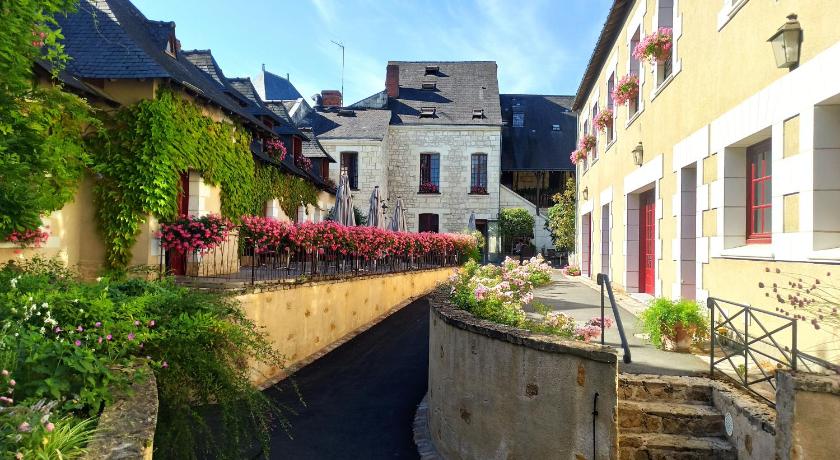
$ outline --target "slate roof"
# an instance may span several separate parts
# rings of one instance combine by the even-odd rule
[[[279,134],[292,135],[297,135],[303,138],[306,138],[288,119],[280,116],[263,102],[257,93],[250,79],[246,77],[244,78],[228,78],[227,80],[230,86],[248,99],[251,102],[254,115],[262,115],[271,117],[275,123],[275,132]]]
[[[311,127],[318,139],[364,139],[381,140],[385,137],[391,116],[390,110],[343,109],[340,114],[338,109],[328,109],[318,108],[309,112],[299,124],[299,126]]]
[[[496,62],[490,61],[436,62],[432,61],[418,62],[391,61],[387,64],[399,66],[399,97],[390,99],[389,107],[393,113],[392,124],[490,125],[495,126],[501,125],[501,116],[499,106],[499,92]],[[436,115],[431,118],[419,118],[421,107],[436,107]],[[437,89],[431,90],[421,88],[423,81],[434,81]],[[439,66],[439,71],[432,75],[425,75],[426,66]],[[480,119],[473,119],[473,109],[484,109],[484,117]]]
[[[303,142],[302,147],[302,152],[304,156],[311,158],[326,158],[331,163],[336,163],[335,158],[326,151],[313,133],[309,131],[311,142]]]
[[[303,97],[289,80],[285,78],[264,70],[255,78],[254,83],[256,90],[262,99],[266,101],[283,100],[295,100]]]
[[[288,112],[288,107],[285,103],[285,101],[266,101],[265,106],[271,110],[274,114],[282,119],[288,123],[294,124]]]
[[[520,94],[501,94],[500,98],[501,114],[505,124],[502,131],[501,171],[540,171],[575,170],[575,166],[570,162],[569,153],[575,148],[577,131],[577,115],[570,109],[575,96],[524,95]],[[513,127],[513,115],[517,111],[524,117],[522,127]],[[558,125],[559,130],[554,130],[554,125]]]
[[[63,85],[64,89],[87,99],[101,101],[111,106],[116,107],[120,105],[103,91],[95,86],[87,83],[77,78],[65,70],[60,70],[56,76],[52,75],[54,67],[50,62],[42,60],[35,61],[35,70],[36,74],[52,79],[55,79]]]

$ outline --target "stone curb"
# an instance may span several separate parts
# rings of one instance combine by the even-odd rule
[[[428,394],[427,393],[419,404],[418,404],[413,423],[413,431],[414,441],[417,447],[418,454],[420,455],[421,460],[445,460],[437,450],[431,435],[429,424]]]

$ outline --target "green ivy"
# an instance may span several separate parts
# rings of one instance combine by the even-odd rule
[[[298,206],[302,203],[306,205],[317,205],[318,190],[309,182],[299,177],[284,173],[274,167],[258,163],[255,170],[255,185],[252,214],[261,214],[263,207],[268,200],[278,199],[281,208],[287,216],[292,217],[296,215]]]
[[[247,214],[259,213],[267,199],[279,198],[284,209],[296,209],[296,202],[314,203],[317,190],[304,180],[281,173],[272,167],[256,166],[250,148],[250,134],[240,126],[224,122],[216,122],[204,114],[197,105],[177,95],[171,90],[163,89],[155,100],[145,100],[123,108],[107,116],[103,128],[96,137],[93,170],[99,178],[95,190],[98,212],[98,223],[105,239],[107,251],[107,266],[120,269],[128,264],[142,223],[150,214],[163,221],[176,218],[181,173],[188,170],[198,171],[206,183],[221,187],[221,214],[234,221]]]

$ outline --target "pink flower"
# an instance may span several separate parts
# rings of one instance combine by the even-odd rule
[[[80,324],[76,329],[77,332],[83,332],[84,330],[84,329]]]
[[[113,338],[114,337],[110,334],[108,334],[107,333],[106,338],[107,341],[111,341]]]
[[[167,361],[163,361],[162,366],[162,368],[166,369],[167,368],[170,366],[168,365]]]
[[[22,422],[18,427],[18,431],[23,432],[27,432],[31,431],[31,427],[29,423],[27,422]]]
[[[139,326],[141,324],[139,320],[135,320],[134,323],[135,326]]]
[[[13,387],[16,385],[16,381],[13,379],[11,379],[8,384]]]
[[[135,334],[133,333],[129,333],[127,337],[127,338],[129,341],[133,341],[135,337]]]
[[[54,428],[55,430],[55,426],[52,422],[48,422],[45,426],[45,430],[48,432],[53,432]]]
[[[96,329],[97,328],[100,328],[102,325],[102,323],[97,321],[95,324]]]
[[[2,375],[4,377],[8,377],[10,374],[8,370],[4,369],[1,372],[0,370],[0,375]]]
[[[75,346],[77,347],[81,346],[82,342],[80,340],[76,340],[74,343]]]

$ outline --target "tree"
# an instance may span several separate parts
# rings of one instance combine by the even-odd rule
[[[41,216],[62,208],[73,196],[84,171],[87,155],[83,137],[85,129],[95,123],[90,114],[90,108],[84,100],[57,87],[43,87],[36,83],[34,69],[36,62],[41,61],[57,76],[67,58],[60,43],[61,35],[53,16],[75,9],[78,0],[18,0],[11,2],[0,2],[0,15],[3,19],[0,29],[0,240],[6,239],[10,233],[39,229]]]
[[[575,245],[576,196],[575,178],[571,177],[566,181],[564,192],[555,194],[552,198],[555,203],[548,211],[547,216],[546,227],[550,230],[552,239],[556,249],[562,251],[569,251],[574,249]]]
[[[520,238],[524,237],[529,239],[533,237],[535,220],[533,216],[524,208],[508,208],[500,210],[499,219],[499,227],[504,246],[507,248],[513,238]]]

